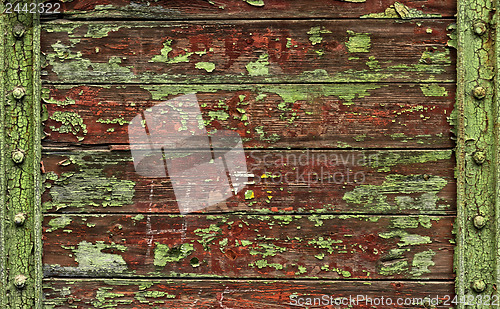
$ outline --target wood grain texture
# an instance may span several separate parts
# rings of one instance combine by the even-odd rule
[[[44,101],[49,116],[45,123],[45,145],[57,143],[100,144],[129,144],[128,123],[137,115],[156,105],[184,94],[195,93],[208,131],[224,129],[239,132],[245,148],[360,148],[450,148],[454,146],[449,118],[454,105],[455,84],[427,83],[423,84],[371,84],[295,85],[291,84],[271,85],[117,85],[109,86],[87,85],[46,85],[44,92]],[[69,119],[60,115],[72,115],[73,122]]]
[[[277,150],[273,151],[246,151],[248,173],[255,175],[249,180],[255,182],[246,186],[234,197],[206,208],[202,212],[264,212],[291,213],[298,212],[381,213],[451,214],[455,212],[455,197],[456,187],[453,173],[454,161],[451,150],[420,151],[312,151]],[[46,212],[90,212],[179,213],[176,199],[170,179],[138,176],[134,168],[133,160],[129,151],[88,151],[76,150],[72,152],[45,152],[43,158],[46,191],[43,195],[43,207]],[[208,185],[204,194],[208,197],[215,188]]]
[[[455,53],[446,47],[448,39],[446,28],[455,21],[451,19],[435,20],[424,19],[406,21],[366,20],[362,22],[355,20],[314,20],[296,21],[282,20],[263,21],[163,22],[52,22],[43,24],[42,39],[42,48],[46,61],[43,77],[46,82],[63,83],[109,83],[113,82],[134,83],[223,83],[344,82],[427,82],[432,81],[451,82],[455,80]]]
[[[190,0],[188,6],[184,0],[162,0],[151,2],[123,0],[119,1],[101,0],[75,0],[71,1],[49,1],[61,3],[62,18],[94,18],[163,19],[250,19],[273,18],[356,18],[373,13],[383,15],[388,8],[391,18],[453,17],[456,12],[456,0],[400,0],[399,3],[411,12],[411,16],[402,9],[398,10],[392,9],[395,1],[390,0],[372,1],[312,0],[259,0],[255,1],[233,0],[213,0],[209,1],[197,0]],[[379,17],[371,15],[366,17]]]
[[[115,307],[122,309],[144,309],[156,306],[173,309],[196,308],[236,308],[240,309],[297,308],[291,304],[302,302],[306,304],[309,298],[326,298],[326,304],[331,304],[330,298],[352,298],[357,299],[358,295],[363,296],[368,300],[353,303],[350,308],[410,308],[426,308],[420,305],[409,305],[413,298],[432,299],[439,298],[439,304],[434,308],[449,308],[451,303],[444,303],[449,299],[454,299],[454,283],[449,281],[441,282],[428,281],[424,282],[397,282],[363,281],[359,282],[345,281],[317,281],[313,282],[296,280],[285,281],[221,280],[138,280],[60,279],[46,279],[44,282],[45,304],[55,309],[66,308],[73,306],[78,308]],[[389,300],[383,301],[384,305],[374,305],[375,298],[391,298],[393,304],[388,306]],[[327,308],[341,308],[341,305],[325,305],[316,307]],[[398,305],[398,298],[403,298],[402,305]],[[403,305],[406,297],[407,305]],[[372,299],[371,304],[368,298]]]
[[[243,278],[386,279],[393,278],[452,279],[453,237],[451,229],[455,217],[405,216],[322,215],[212,215],[208,216],[198,215],[175,216],[169,215],[45,215],[44,220],[44,271],[46,276],[122,277],[127,276],[154,277],[206,277]]]

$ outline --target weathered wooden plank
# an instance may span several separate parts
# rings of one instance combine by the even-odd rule
[[[400,282],[370,281],[355,282],[351,281],[308,281],[292,280],[288,281],[216,280],[168,280],[70,279],[46,279],[44,282],[45,304],[55,309],[73,307],[81,308],[114,307],[122,309],[162,307],[171,309],[198,308],[248,308],[257,309],[280,308],[296,308],[292,305],[318,305],[317,297],[321,299],[321,308],[340,308],[350,304],[350,308],[365,308],[373,306],[377,308],[423,308],[419,303],[421,298],[424,304],[437,305],[432,308],[449,308],[454,305],[450,302],[454,297],[454,284],[449,281],[440,282],[430,281],[421,282],[407,281]],[[348,299],[350,303],[345,303],[344,298]],[[352,302],[349,298],[357,300]]]
[[[248,173],[255,175],[249,180],[255,182],[246,186],[234,197],[206,208],[202,212],[293,212],[402,213],[453,214],[455,210],[455,197],[456,187],[453,173],[454,161],[451,150],[427,151],[289,151],[278,150],[274,151],[246,151]],[[45,152],[43,158],[46,191],[43,195],[43,207],[46,212],[104,212],[178,213],[179,211],[172,185],[168,178],[143,177],[136,173],[129,151],[81,151],[72,152]],[[208,197],[215,188],[208,186],[205,192]]]
[[[187,6],[184,0],[163,0],[152,2],[134,2],[129,0],[119,1],[96,0],[60,1],[61,7],[60,11],[64,18],[127,18],[158,19],[250,19],[273,18],[359,18],[428,18],[453,17],[456,12],[456,0],[401,0],[395,5],[393,0],[372,1],[314,0],[289,1],[273,0],[243,0],[239,1],[229,0],[191,0]]]
[[[134,117],[151,107],[183,94],[196,93],[207,130],[224,129],[238,132],[242,138],[244,147],[284,148],[288,147],[337,148],[354,147],[381,148],[450,148],[454,146],[451,136],[451,126],[447,121],[453,109],[455,84],[428,83],[424,84],[371,84],[295,85],[291,84],[273,85],[161,85],[96,86],[76,85],[72,86],[62,85],[46,86],[44,97],[49,117],[45,122],[45,143],[128,144],[128,124]],[[172,134],[166,131],[164,135]]]
[[[453,236],[451,230],[455,217],[407,216],[319,215],[185,215],[47,215],[44,219],[44,271],[47,276],[76,276],[119,277],[123,276],[168,277],[174,276],[201,277],[209,276],[229,278],[277,278],[372,279],[407,278],[452,279]]]
[[[128,83],[204,83],[317,82],[404,82],[455,81],[455,54],[446,47],[448,39],[446,28],[455,21],[451,19],[437,20],[425,19],[408,21],[367,20],[362,22],[355,20],[322,20],[216,21],[209,23],[202,21],[180,22],[122,22],[118,23],[100,22],[50,22],[43,25],[42,50],[45,54],[46,64],[43,79],[48,82],[99,83],[119,82]]]

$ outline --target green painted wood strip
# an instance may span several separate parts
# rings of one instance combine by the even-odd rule
[[[1,125],[0,140],[1,179],[0,204],[0,239],[1,271],[0,304],[2,308],[42,308],[41,297],[41,220],[40,197],[40,100],[39,45],[40,27],[38,14],[16,13],[11,9],[11,13],[3,13],[0,19],[2,37],[0,58],[0,121]],[[18,1],[20,8],[32,4],[36,5],[38,1]],[[0,10],[4,12],[7,3],[1,3]]]
[[[344,306],[334,306],[330,301],[330,296],[340,304],[343,299],[351,297],[360,301],[349,304],[355,308],[364,308],[375,303],[382,303],[377,309],[409,308],[413,302],[416,309],[420,299],[425,304],[440,304],[436,308],[449,308],[454,297],[454,281],[374,281],[364,280],[356,281],[334,280],[226,280],[212,279],[208,280],[190,279],[155,280],[105,279],[44,279],[45,305],[49,308],[56,309],[77,308],[81,309],[102,308],[137,309],[164,308],[175,309],[198,308],[250,308],[254,309],[303,308],[314,302],[318,305],[317,298],[324,298],[320,305],[311,308],[353,308],[347,306],[349,302],[343,302]],[[295,304],[303,306],[290,306]],[[365,295],[366,301],[362,300]]]
[[[460,0],[458,9],[458,86],[457,93],[458,133],[457,156],[458,186],[457,199],[458,204],[457,217],[457,244],[455,264],[457,294],[461,297],[496,296],[499,283],[498,266],[498,196],[499,192],[498,183],[498,126],[500,122],[498,118],[498,97],[494,91],[499,89],[494,77],[498,74],[497,53],[498,45],[495,41],[495,33],[496,22],[494,13],[498,8],[498,1],[478,0]],[[477,303],[466,308],[492,308],[483,303]],[[465,308],[466,304],[460,304],[457,308]]]

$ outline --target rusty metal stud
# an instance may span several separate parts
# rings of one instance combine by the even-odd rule
[[[22,38],[24,36],[25,30],[25,26],[23,24],[19,23],[15,24],[17,25],[14,25],[13,29],[12,29],[14,37],[18,39]]]
[[[14,279],[14,283],[15,287],[19,289],[23,289],[25,287],[27,279],[28,279],[27,277],[21,274],[18,274]]]
[[[20,100],[26,95],[26,91],[23,87],[17,86],[19,87],[15,87],[12,92],[13,96],[16,100]]]
[[[472,283],[472,288],[475,292],[480,293],[484,292],[486,289],[486,283],[482,280],[477,280]]]
[[[19,164],[23,162],[24,160],[25,155],[23,151],[19,149],[17,149],[12,152],[12,161],[13,159],[14,163]]]
[[[479,36],[484,34],[486,31],[486,24],[482,22],[477,22],[473,24],[474,33],[478,35],[480,35]]]
[[[486,158],[486,156],[485,152],[481,151],[477,151],[473,154],[473,158],[476,163],[476,164],[481,165],[485,162]]]
[[[473,96],[477,99],[479,100],[484,98],[486,95],[486,89],[483,87],[479,86],[475,88],[474,88],[473,92]]]
[[[478,229],[482,229],[486,224],[486,218],[480,215],[478,215],[474,217],[473,222],[474,226]]]
[[[14,218],[14,222],[16,226],[23,226],[25,222],[26,218],[25,214],[23,213],[17,213]]]

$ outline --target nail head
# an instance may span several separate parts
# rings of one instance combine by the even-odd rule
[[[19,149],[17,149],[12,152],[12,161],[13,159],[14,163],[19,164],[23,162],[25,156],[23,151]]]
[[[14,98],[17,100],[19,100],[23,98],[26,94],[26,90],[22,87],[18,87],[20,86],[14,88],[12,93]]]

